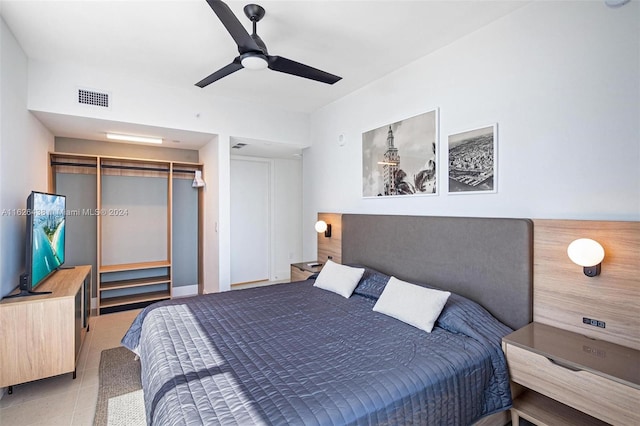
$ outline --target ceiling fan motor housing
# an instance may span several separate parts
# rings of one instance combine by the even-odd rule
[[[244,7],[244,12],[247,17],[253,22],[258,22],[264,17],[266,12],[264,8],[256,4],[249,4]]]
[[[265,16],[266,12],[264,8],[256,4],[249,4],[244,7],[244,12],[247,17],[252,21],[253,25],[253,34],[250,35],[256,43],[261,49],[263,54],[267,56],[268,52],[266,46],[266,45],[257,33],[257,23]],[[246,52],[240,52],[241,54]]]

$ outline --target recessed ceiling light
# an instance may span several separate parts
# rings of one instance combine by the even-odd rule
[[[162,144],[162,138],[153,137],[149,137],[130,135],[119,134],[107,133],[106,135],[107,139],[114,140],[145,143]]]

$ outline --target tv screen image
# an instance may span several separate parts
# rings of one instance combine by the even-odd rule
[[[28,284],[29,290],[34,288],[53,272],[59,268],[65,261],[65,235],[66,213],[66,197],[61,195],[42,193],[33,191],[27,201],[29,213],[27,224],[27,232],[30,237],[27,242],[27,259],[26,270],[29,274]]]

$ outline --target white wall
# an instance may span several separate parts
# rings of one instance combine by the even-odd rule
[[[312,147],[304,150],[304,258],[315,258],[316,235],[312,228],[317,212],[342,212],[396,214],[623,220],[640,220],[640,2],[634,1],[619,9],[608,9],[602,1],[590,2],[534,2],[312,114],[311,123]],[[428,111],[436,107],[440,109],[439,195],[377,199],[362,199],[361,133],[365,131]],[[498,122],[498,193],[479,195],[447,195],[446,147],[447,135]],[[343,148],[337,144],[338,134],[344,134],[347,142]]]
[[[228,290],[230,286],[230,264],[228,252],[229,240],[225,235],[221,235],[218,231],[219,220],[223,220],[228,227],[230,217],[228,187],[226,191],[221,184],[221,174],[215,169],[217,164],[221,163],[220,146],[220,135],[199,150],[200,161],[205,164],[203,175],[206,185],[203,189],[204,197],[204,211],[205,217],[201,234],[203,241],[203,274],[204,294],[213,293],[223,290]],[[221,241],[226,241],[226,250],[220,246]],[[228,147],[226,150],[222,149],[222,156],[229,151]]]
[[[47,191],[47,170],[48,151],[53,149],[54,138],[27,109],[27,58],[2,18],[0,18],[0,112],[0,249],[0,298],[6,295],[19,284],[19,276],[24,270],[24,259],[25,217],[13,214],[10,209],[24,209],[26,205],[26,198],[32,190]]]
[[[309,114],[286,111],[216,96],[209,91],[194,86],[184,87],[174,87],[163,85],[77,64],[49,63],[29,58],[28,76],[29,90],[28,106],[30,110],[117,121],[215,134],[225,133],[231,136],[281,142],[298,146],[308,146]],[[80,87],[110,92],[111,108],[102,108],[77,103],[77,91]],[[274,123],[288,123],[285,127]]]

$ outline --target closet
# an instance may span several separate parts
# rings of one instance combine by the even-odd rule
[[[98,314],[129,308],[136,308],[155,301],[171,298],[178,287],[183,290],[188,286],[197,286],[197,292],[202,294],[202,244],[200,232],[203,215],[202,188],[191,187],[195,171],[203,171],[203,165],[199,163],[62,153],[50,153],[50,192],[67,195],[67,264],[93,264],[95,272],[93,293]]]

